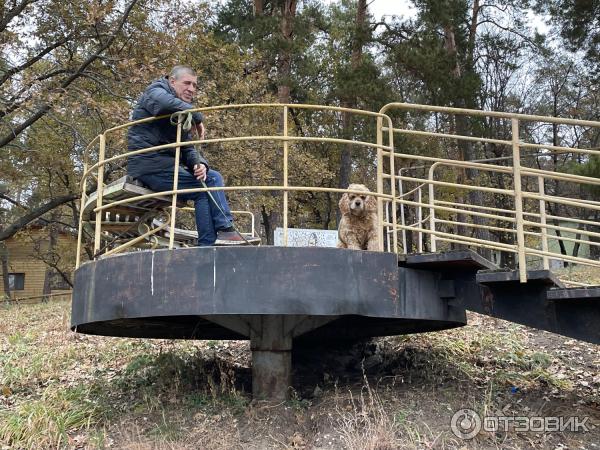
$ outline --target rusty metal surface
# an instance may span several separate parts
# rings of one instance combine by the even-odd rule
[[[450,253],[440,254],[440,262],[436,264],[433,255],[426,255],[428,260],[415,262],[416,267],[428,267],[423,271],[406,265],[399,267],[393,254],[324,248],[238,247],[145,251],[115,256],[83,265],[76,273],[73,301],[72,328],[84,333],[131,337],[206,339],[250,339],[252,325],[260,315],[285,315],[293,340],[351,339],[439,330],[464,325],[466,321],[465,309],[595,343],[600,343],[600,318],[599,289],[554,289],[561,284],[549,271],[528,271],[528,283],[520,283],[517,271],[476,271],[482,265],[476,256],[470,263],[469,256],[455,251],[455,264]]]
[[[467,270],[492,269],[497,269],[497,266],[472,250],[468,249],[466,250],[461,250],[433,253],[409,254],[404,257],[401,265],[414,268],[429,269],[454,269],[459,268]]]
[[[477,303],[475,296],[469,296],[470,302],[464,305],[468,309],[502,319],[593,343],[600,344],[600,307],[599,288],[583,289],[584,288],[563,289],[560,281],[548,270],[527,271],[527,284],[520,283],[518,273],[514,271],[479,272],[476,277],[477,282],[485,285],[482,301]]]
[[[211,339],[232,339],[249,338],[245,323],[252,323],[253,316],[268,315],[303,316],[303,321],[297,321],[295,338],[350,338],[399,334],[444,329],[466,324],[465,308],[449,304],[454,300],[440,297],[440,273],[399,267],[395,254],[326,248],[247,247],[225,248],[210,247],[169,250],[142,251],[115,256],[84,264],[76,271],[73,301],[72,328],[84,333],[132,337]],[[223,319],[227,316],[238,316],[242,322],[237,324]]]
[[[588,287],[578,287],[559,289],[550,289],[547,293],[547,298],[550,300],[582,300],[586,299],[595,300],[599,302],[598,304],[600,305],[600,286],[592,286]]]
[[[584,288],[551,289],[546,293],[549,303],[553,305],[556,313],[557,321],[556,325],[558,333],[567,335],[578,339],[600,344],[600,286]]]
[[[513,284],[517,281],[519,281],[519,270],[508,270],[502,269],[498,270],[482,271],[477,274],[477,282],[487,285],[498,284]],[[553,287],[564,287],[563,283],[559,280],[557,276],[549,270],[527,270],[527,284],[542,284]]]

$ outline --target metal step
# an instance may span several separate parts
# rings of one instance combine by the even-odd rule
[[[600,345],[600,287],[567,289],[554,273],[548,270],[539,270],[527,271],[527,283],[520,283],[518,271],[498,270],[494,271],[482,271],[476,274],[476,281],[482,286],[480,302],[466,305],[467,309],[502,319]]]
[[[577,339],[600,344],[600,286],[595,286],[586,288],[549,289],[546,293],[549,305],[553,303],[557,320],[558,333],[568,335]]]
[[[511,284],[517,283],[521,284],[518,270],[512,270],[498,269],[496,270],[487,270],[478,272],[476,279],[478,283],[486,285]],[[555,274],[548,270],[532,270],[527,272],[527,284],[540,284],[555,287],[564,287],[564,285]]]
[[[575,300],[587,301],[591,300],[596,301],[600,301],[600,286],[591,286],[589,287],[580,287],[556,289],[550,289],[547,293],[548,300],[558,301],[566,300],[577,301]]]
[[[431,273],[439,277],[438,288],[439,297],[447,300],[449,308],[465,309],[512,322],[590,342],[600,344],[600,287],[567,289],[554,273],[548,270],[533,270],[527,272],[527,283],[521,283],[518,270],[498,269],[489,261],[469,249],[442,253],[403,255],[399,259],[399,266]]]
[[[490,269],[495,270],[499,268],[488,260],[475,252],[471,250],[457,250],[452,251],[436,253],[416,254],[400,255],[399,261],[399,265],[416,269],[439,270],[471,270],[476,271],[482,269]]]

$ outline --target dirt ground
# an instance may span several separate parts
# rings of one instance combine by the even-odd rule
[[[0,449],[22,448],[209,449],[520,449],[592,449],[600,447],[600,347],[471,313],[468,326],[442,332],[374,339],[349,346],[320,346],[300,348],[294,355],[294,383],[290,401],[275,405],[251,401],[250,352],[246,341],[206,341],[196,342],[122,339],[80,335],[68,331],[69,306],[68,302],[0,308]],[[589,431],[523,431],[523,422],[511,422],[506,429],[482,430],[470,440],[457,437],[450,426],[453,415],[459,410],[458,425],[468,425],[460,411],[467,408],[484,417],[577,417]]]
[[[210,419],[216,421],[208,430],[204,428],[207,417],[200,415],[202,426],[197,426],[198,415],[180,424],[192,443],[181,441],[171,448],[200,448],[216,448],[389,449],[404,448],[497,449],[547,448],[552,449],[594,449],[600,442],[600,349],[595,346],[471,313],[469,326],[462,329],[429,335],[377,339],[350,347],[306,349],[295,355],[294,390],[291,402],[279,405],[265,405],[250,402],[238,415],[218,414]],[[481,431],[474,439],[464,440],[453,435],[450,424],[453,413],[468,407],[483,416],[530,417],[586,417],[587,432],[518,432],[511,428],[495,432]],[[248,344],[244,342],[217,343],[213,349],[233,377],[238,390],[250,391]],[[490,330],[497,345],[476,337],[482,330]],[[147,442],[150,449],[156,444]]]

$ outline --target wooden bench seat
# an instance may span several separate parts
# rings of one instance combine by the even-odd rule
[[[143,240],[134,243],[136,248],[161,248],[168,247],[171,230],[158,216],[165,213],[169,217],[173,198],[169,195],[162,195],[156,197],[133,201],[108,208],[102,212],[101,230],[103,239],[113,247],[122,244],[145,234],[152,230],[156,231]],[[125,176],[105,186],[103,193],[102,203],[105,204],[117,201],[155,193],[140,182],[129,176]],[[97,192],[93,192],[88,198],[83,209],[84,230],[90,235],[94,234],[96,222],[96,214]],[[198,235],[196,231],[174,228],[174,246],[179,248],[196,245]],[[185,202],[178,201],[177,206],[181,208],[186,206]],[[242,233],[246,238],[252,237],[252,233]],[[219,240],[214,244],[219,246]]]

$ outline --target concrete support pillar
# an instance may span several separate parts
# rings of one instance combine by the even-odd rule
[[[254,318],[252,322],[250,334],[252,357],[252,384],[253,398],[257,400],[266,400],[278,402],[286,400],[289,396],[292,379],[291,358],[292,336],[285,326],[285,317],[280,315],[276,316],[265,315]]]

